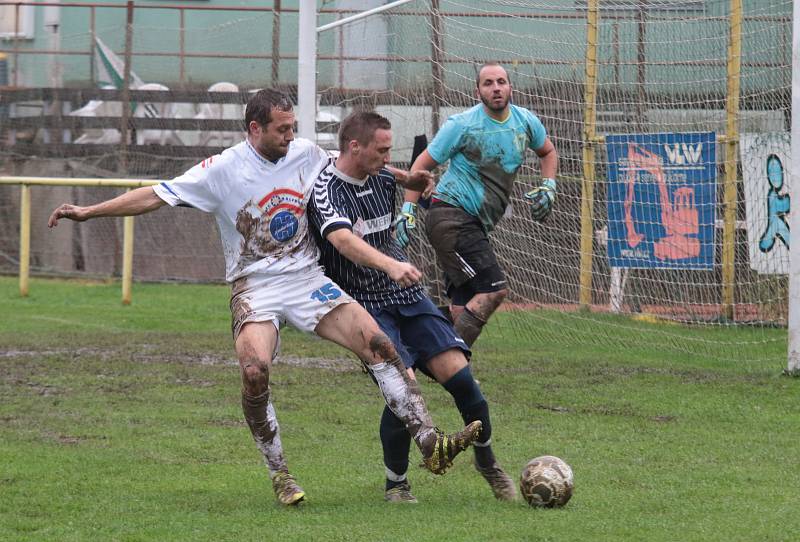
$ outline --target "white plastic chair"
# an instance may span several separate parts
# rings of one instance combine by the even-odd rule
[[[141,118],[179,118],[175,104],[168,102],[139,102],[136,106],[132,117]],[[163,129],[145,129],[143,130],[137,130],[136,141],[137,145],[154,144],[166,145],[165,144],[179,145],[183,144],[175,130]],[[164,85],[156,83],[146,83],[137,88],[137,90],[170,90]]]
[[[69,113],[70,116],[93,117],[117,117],[121,116],[121,106],[120,102],[113,101],[91,100],[84,106]],[[117,129],[111,128],[92,128],[90,129],[85,129],[81,135],[73,141],[77,144],[116,144],[120,142],[121,138],[120,133]],[[112,85],[107,85],[102,87],[104,89],[115,89],[116,87]]]
[[[228,103],[223,104],[213,103],[204,103],[199,105],[199,112],[193,117],[196,119],[222,119],[243,121],[244,115],[244,104]],[[198,140],[198,144],[204,146],[214,146],[229,147],[243,140],[244,138],[244,130],[236,132],[234,131],[201,131]],[[208,88],[208,92],[231,92],[238,93],[239,89],[237,85],[227,82],[219,82],[212,85]]]

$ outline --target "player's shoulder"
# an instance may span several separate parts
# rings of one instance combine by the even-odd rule
[[[294,155],[311,156],[315,158],[323,156],[330,156],[327,152],[312,141],[304,138],[296,138],[290,143],[289,150],[289,154]]]
[[[333,163],[331,162],[321,169],[314,181],[314,199],[318,200],[322,200],[330,198],[332,193],[337,192],[338,188],[342,183],[341,179],[337,175],[337,171],[335,168]]]
[[[514,104],[510,104],[510,110],[513,115],[518,118],[527,121],[540,122],[539,118],[534,112],[529,109]]]
[[[377,174],[370,176],[370,181],[380,189],[385,190],[393,190],[396,185],[396,179],[394,174],[386,168],[381,168]]]
[[[338,178],[336,174],[336,170],[332,161],[320,170],[316,177],[315,182],[315,186],[328,186],[331,182],[335,182]]]
[[[386,182],[390,182],[394,183],[396,179],[394,174],[391,171],[384,167],[382,167],[379,171],[374,177],[375,177],[379,180]]]
[[[306,152],[317,145],[315,143],[305,138],[296,138],[291,141],[290,146],[290,151],[299,152]]]
[[[246,145],[245,141],[224,150],[221,153],[207,157],[194,167],[208,174],[217,173],[227,170],[233,163],[235,167],[244,160],[243,151],[243,146]]]
[[[483,108],[482,104],[478,104],[460,113],[454,114],[447,119],[458,125],[465,126],[470,126],[483,121]]]

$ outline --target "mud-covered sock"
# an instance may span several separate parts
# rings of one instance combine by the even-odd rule
[[[283,453],[279,427],[274,407],[270,399],[270,389],[257,396],[250,396],[242,389],[242,407],[245,419],[249,427],[258,448],[262,454],[271,476],[280,471],[289,472]]]
[[[393,413],[401,420],[425,458],[433,453],[437,435],[417,382],[409,377],[400,358],[397,356],[389,360],[368,366],[368,369],[378,384],[386,403]]]
[[[464,309],[454,322],[454,328],[457,333],[470,348],[481,333],[486,321],[468,308],[464,306]]]

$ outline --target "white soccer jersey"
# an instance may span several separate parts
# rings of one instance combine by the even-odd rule
[[[219,228],[226,262],[226,280],[231,283],[237,279],[254,273],[274,275],[317,267],[318,250],[308,230],[306,206],[317,175],[328,162],[327,153],[309,140],[296,139],[290,144],[288,154],[273,164],[258,154],[247,140],[203,161],[179,177],[153,187],[157,195],[171,206],[186,205],[214,214]]]

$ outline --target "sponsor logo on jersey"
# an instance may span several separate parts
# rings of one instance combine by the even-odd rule
[[[305,212],[303,194],[294,190],[282,188],[272,191],[260,200],[258,206],[269,221],[269,232],[275,240],[282,243],[289,241],[297,234],[300,223],[300,218]]]
[[[367,220],[363,220],[360,216],[353,226],[354,233],[360,237],[364,237],[366,235],[383,231],[389,228],[392,222],[391,220],[392,216],[389,213],[382,216]]]

